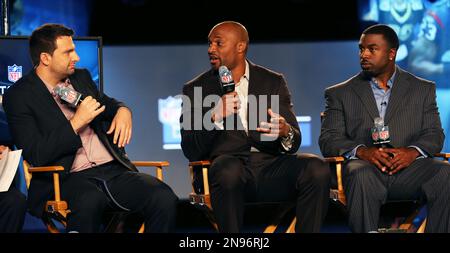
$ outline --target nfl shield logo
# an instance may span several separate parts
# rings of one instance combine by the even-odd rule
[[[232,78],[232,76],[230,75],[225,75],[221,76],[221,82],[224,83],[228,83],[232,81],[233,81]]]
[[[158,99],[158,109],[159,121],[164,124],[174,124],[178,125],[179,123],[179,119],[181,115],[182,104],[182,100],[181,98],[169,96],[168,98],[164,99]]]
[[[378,131],[374,131],[372,134],[372,140],[374,141],[378,141],[379,137],[379,135]]]
[[[15,64],[12,66],[8,66],[8,79],[9,81],[14,83],[22,77],[22,66],[18,66]]]
[[[379,136],[380,139],[384,141],[384,140],[388,140],[390,138],[389,133],[389,131],[387,130],[382,130],[384,131],[380,131]]]

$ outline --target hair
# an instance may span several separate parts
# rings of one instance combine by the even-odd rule
[[[368,27],[361,33],[365,35],[370,34],[381,34],[387,42],[390,47],[390,48],[394,48],[397,50],[399,47],[399,41],[398,37],[396,33],[392,28],[387,25],[382,24],[379,24]]]
[[[72,29],[68,28],[63,25],[59,24],[44,24],[33,31],[30,38],[29,43],[31,59],[34,66],[38,66],[40,62],[40,54],[44,52],[45,53],[49,53],[51,56],[57,47],[56,42],[57,38],[63,36],[73,36],[74,32]]]

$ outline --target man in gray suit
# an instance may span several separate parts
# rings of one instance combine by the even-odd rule
[[[387,200],[416,199],[427,201],[428,209],[426,232],[450,232],[450,167],[447,163],[433,159],[433,155],[442,149],[444,136],[436,103],[435,84],[431,82],[417,77],[403,70],[395,65],[395,59],[399,43],[396,33],[387,25],[376,25],[368,28],[361,35],[359,45],[361,72],[347,81],[328,88],[325,92],[326,108],[319,141],[320,148],[324,156],[344,156],[346,160],[343,169],[343,183],[348,205],[349,224],[353,232],[367,232],[377,230],[380,208]],[[371,136],[371,131],[376,117],[381,117],[389,127],[392,148],[385,148],[374,145]]]

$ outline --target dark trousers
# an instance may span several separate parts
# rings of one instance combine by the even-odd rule
[[[410,166],[391,176],[382,172],[372,164],[362,160],[350,160],[344,165],[343,174],[343,183],[347,201],[347,205],[349,220],[349,226],[353,232],[367,232],[377,230],[381,206],[389,200],[423,200],[427,202],[427,219],[426,232],[450,232],[450,164],[430,158],[416,159]]]
[[[297,155],[283,155],[266,160],[262,159],[263,154],[253,153],[249,159],[228,155],[221,155],[212,162],[209,172],[209,177],[212,207],[220,232],[240,232],[242,228],[245,202],[267,202],[290,201],[296,202],[296,215],[297,219],[296,232],[319,232],[327,210],[330,184],[330,173],[328,165],[316,156],[307,154]]]
[[[0,233],[9,233],[20,232],[22,229],[26,212],[26,199],[24,195],[15,187],[11,186],[9,190],[5,192],[0,192]]]
[[[102,220],[105,211],[112,210],[121,210],[139,214],[143,217],[145,224],[145,232],[169,232],[173,230],[175,224],[176,206],[178,199],[169,186],[150,175],[130,171],[126,168],[117,162],[113,162],[71,174],[62,184],[62,198],[66,200],[71,211],[68,217],[67,231],[90,232],[100,232]]]

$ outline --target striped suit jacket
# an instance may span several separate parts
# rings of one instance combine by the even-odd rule
[[[391,143],[395,147],[406,147],[412,145],[419,147],[430,156],[440,151],[443,145],[444,135],[436,102],[435,83],[417,77],[397,67],[396,73],[385,117],[385,124],[389,126]],[[359,144],[363,144],[369,147],[373,146],[370,131],[374,124],[374,118],[379,117],[377,106],[369,81],[362,72],[342,83],[330,87],[325,90],[326,107],[319,140],[320,149],[324,156],[340,156],[353,149]]]

